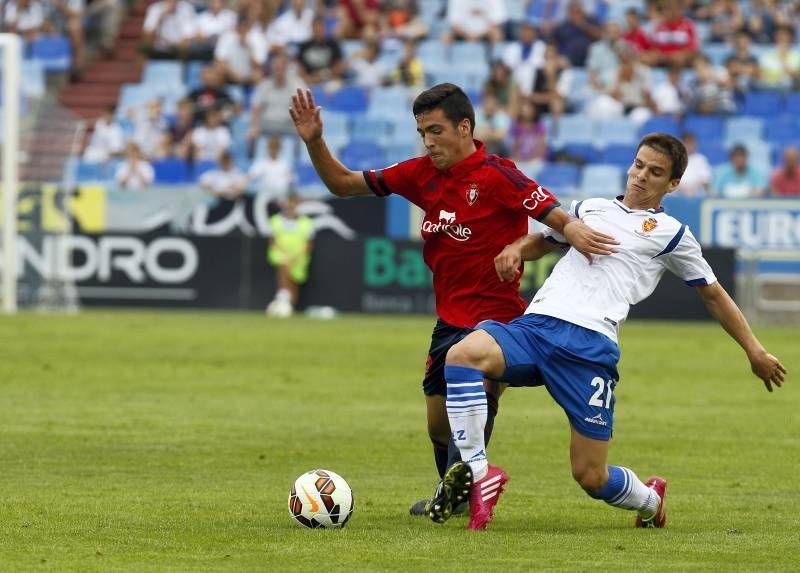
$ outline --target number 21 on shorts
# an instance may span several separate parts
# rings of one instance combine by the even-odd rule
[[[610,405],[613,393],[614,380],[609,380],[607,381],[600,377],[595,377],[590,381],[590,385],[597,388],[596,390],[589,400],[589,405],[597,407],[601,407],[608,409]]]

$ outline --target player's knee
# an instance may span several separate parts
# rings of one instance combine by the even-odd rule
[[[607,479],[605,472],[600,468],[596,468],[589,466],[573,466],[572,473],[574,480],[591,496],[602,489]]]
[[[463,340],[449,349],[446,358],[446,363],[450,365],[465,366],[475,368],[480,368],[485,357],[479,346],[474,344],[468,338]]]

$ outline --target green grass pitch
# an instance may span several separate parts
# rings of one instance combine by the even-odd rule
[[[800,370],[799,329],[757,328],[758,335],[791,371],[785,387],[770,395],[750,373],[744,355],[717,325],[638,322],[624,326],[616,424],[610,462],[629,466],[643,479],[655,471],[669,478],[667,529],[636,531],[631,514],[588,498],[571,479],[568,461],[568,425],[543,388],[510,390],[502,400],[490,457],[509,471],[511,481],[488,532],[467,532],[465,518],[454,518],[442,527],[406,514],[410,503],[430,493],[435,484],[420,383],[432,321],[430,317],[347,317],[327,322],[298,318],[278,322],[253,313],[87,312],[74,316],[24,314],[0,320],[0,571],[396,571],[665,570],[720,570],[787,571],[800,569],[800,406],[797,375]],[[286,511],[287,492],[296,475],[321,466],[343,474],[356,494],[356,512],[345,531],[309,531],[292,525]]]

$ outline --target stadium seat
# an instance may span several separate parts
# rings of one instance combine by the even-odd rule
[[[728,161],[728,152],[717,140],[698,140],[699,150],[707,159],[712,166],[722,165]]]
[[[641,125],[639,129],[639,136],[640,138],[649,133],[659,132],[669,134],[679,138],[681,134],[681,128],[679,123],[673,116],[653,116]]]
[[[351,131],[350,141],[367,141],[376,142],[382,145],[388,143],[388,141],[391,124],[387,119],[378,118],[365,115],[354,116]]]
[[[702,46],[702,53],[707,56],[713,66],[721,66],[725,64],[725,60],[732,54],[732,48],[724,43],[707,43]]]
[[[352,114],[366,112],[368,104],[368,98],[367,91],[363,88],[356,86],[345,86],[329,95],[326,102],[328,111],[337,111]]]
[[[380,118],[384,119],[395,115],[401,110],[406,110],[410,113],[409,105],[412,101],[412,97],[409,89],[404,86],[392,86],[384,87],[374,88],[371,95],[367,110],[367,115],[371,117]]]
[[[750,91],[745,94],[744,104],[742,111],[744,115],[754,116],[769,117],[779,115],[783,109],[783,97],[778,91]]]
[[[795,144],[800,142],[800,123],[796,115],[785,114],[776,117],[766,123],[765,130],[765,139],[773,145],[782,147],[789,144]]]
[[[189,171],[189,179],[192,181],[197,181],[205,173],[219,168],[219,164],[215,161],[211,160],[203,161],[195,163]]]
[[[592,144],[586,143],[566,143],[560,150],[560,152],[573,158],[578,158],[587,163],[590,163],[596,161],[598,157],[598,153]]]
[[[609,119],[598,122],[595,125],[593,139],[597,147],[603,148],[608,145],[615,144],[634,144],[638,142],[638,129],[635,123],[626,117],[620,118]]]
[[[358,171],[378,168],[386,166],[386,159],[382,148],[374,142],[359,141],[361,142],[352,142],[344,146],[340,153],[340,159],[349,169]]]
[[[698,140],[708,139],[709,140],[721,140],[723,132],[723,122],[722,117],[718,116],[704,115],[688,115],[684,120],[683,125],[683,129],[694,134]]]
[[[163,158],[165,159],[154,160],[152,164],[154,171],[154,176],[155,183],[166,184],[186,183],[190,178],[188,165],[185,160],[178,158]]]
[[[173,85],[183,86],[183,78],[182,80],[183,68],[182,63],[178,61],[162,60],[152,60],[146,62],[143,71],[141,83],[146,84]]]
[[[784,106],[784,111],[789,114],[792,114],[796,116],[800,115],[800,92],[792,92],[787,94],[785,99]]]
[[[606,147],[601,154],[601,162],[605,164],[612,165],[626,170],[631,165],[636,154],[637,144],[613,144]]]
[[[612,198],[623,193],[624,190],[622,177],[623,173],[622,169],[616,165],[600,164],[586,165],[582,170],[581,181],[579,191],[581,195],[593,197],[607,197]]]
[[[723,144],[727,147],[738,142],[745,142],[751,140],[760,140],[764,129],[764,121],[762,118],[746,116],[732,116],[726,120],[724,132]]]
[[[34,98],[42,98],[46,93],[46,88],[45,67],[42,61],[29,59],[21,61],[21,91],[24,96]]]
[[[72,54],[69,40],[63,36],[42,36],[30,42],[30,58],[41,61],[46,72],[65,72],[69,70],[72,64]]]
[[[387,164],[397,163],[422,155],[423,153],[420,148],[415,145],[403,144],[391,144],[385,147],[385,157]]]
[[[547,163],[542,167],[537,176],[538,182],[557,194],[567,194],[575,192],[578,183],[579,175],[579,169],[576,165],[569,163]]]
[[[591,128],[592,120],[587,116],[580,114],[562,115],[557,122],[552,122],[552,129],[551,133],[555,134],[552,140],[553,147],[559,149],[567,144],[574,143],[594,144],[594,135]]]
[[[77,164],[75,176],[76,182],[80,183],[95,182],[105,182],[113,179],[114,174],[104,163],[89,163],[81,161]]]

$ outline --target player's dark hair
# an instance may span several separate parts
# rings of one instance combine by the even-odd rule
[[[647,146],[669,157],[672,163],[670,179],[680,179],[685,171],[688,161],[688,156],[687,151],[683,143],[679,140],[671,135],[664,133],[651,133],[642,138],[637,148],[637,152],[643,146]]]
[[[460,87],[450,83],[442,83],[420,93],[414,101],[412,110],[415,117],[423,113],[432,111],[436,109],[441,109],[445,116],[455,127],[466,117],[470,123],[470,133],[474,132],[475,122],[474,109],[470,100]]]

